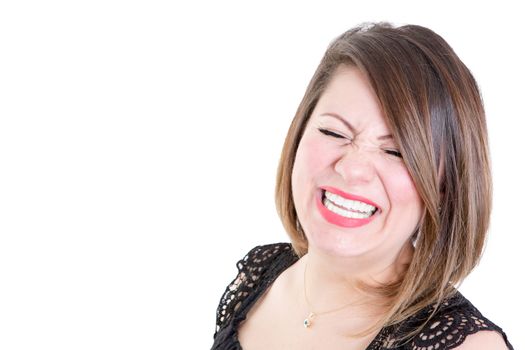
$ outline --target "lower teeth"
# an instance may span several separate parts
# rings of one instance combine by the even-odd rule
[[[323,197],[323,203],[326,208],[332,212],[344,217],[358,219],[362,219],[370,217],[375,212],[367,213],[363,213],[355,212],[343,209],[333,204],[325,197],[324,199]]]

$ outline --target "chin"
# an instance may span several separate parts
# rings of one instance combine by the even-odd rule
[[[360,233],[361,237],[357,237],[356,234],[333,232],[328,232],[321,234],[313,234],[308,236],[309,248],[333,257],[348,258],[363,256],[370,252],[374,249],[373,241],[370,236],[365,233]]]

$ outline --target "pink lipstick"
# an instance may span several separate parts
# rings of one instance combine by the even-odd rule
[[[346,193],[336,188],[330,187],[322,187],[316,199],[316,205],[320,213],[324,219],[331,223],[342,227],[349,228],[353,228],[362,226],[367,224],[377,216],[375,215],[379,210],[379,206],[370,200],[366,198]],[[352,200],[360,201],[373,206],[377,208],[375,212],[370,217],[366,218],[349,218],[338,214],[333,212],[327,208],[323,203],[323,195],[325,190],[338,195],[344,198]]]

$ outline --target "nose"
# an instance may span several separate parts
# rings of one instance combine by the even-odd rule
[[[354,148],[352,149],[347,149],[343,155],[335,162],[335,170],[344,180],[348,184],[363,184],[371,181],[375,172],[371,157],[372,156],[365,151]]]

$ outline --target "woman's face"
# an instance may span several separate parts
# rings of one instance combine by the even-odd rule
[[[405,245],[411,244],[410,239],[422,215],[423,209],[422,202],[385,122],[376,97],[365,76],[356,67],[340,66],[314,109],[298,148],[292,175],[292,186],[293,198],[300,223],[308,239],[310,249],[315,248],[329,254],[344,257],[366,256],[374,259],[393,260]]]

